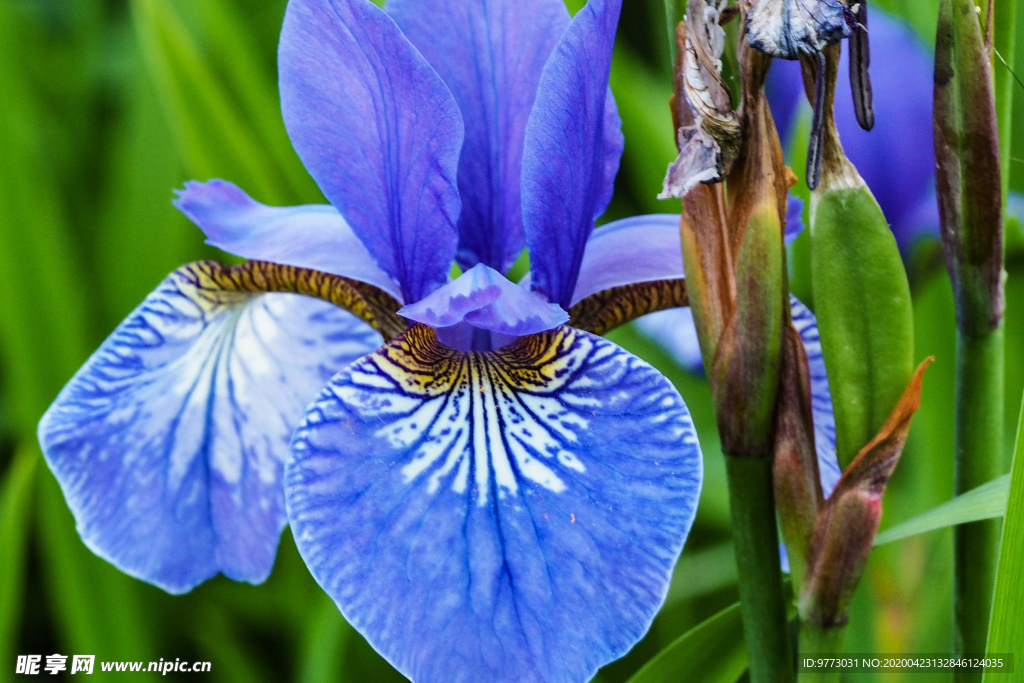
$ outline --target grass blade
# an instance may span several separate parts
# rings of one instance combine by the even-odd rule
[[[302,683],[316,683],[320,681],[331,680],[342,682],[348,679],[344,673],[339,678],[336,672],[344,672],[344,656],[353,630],[344,619],[336,605],[324,594],[317,599],[320,603],[305,635],[300,663],[298,680]]]
[[[1024,663],[1024,620],[1021,616],[1024,612],[1024,571],[1020,571],[1024,563],[1024,409],[1022,409],[1017,435],[1009,491],[1009,497],[1004,520],[987,645],[987,653],[1013,653],[1017,672],[1013,680],[1021,680]],[[1002,675],[986,672],[983,678],[984,683],[1000,679]]]
[[[19,627],[25,595],[25,583],[29,522],[31,514],[33,486],[36,471],[40,458],[36,447],[23,446],[17,450],[0,488],[0,548],[4,549],[0,557],[0,662],[14,662],[19,638]]]
[[[131,4],[136,30],[154,83],[164,102],[164,106],[179,143],[181,154],[191,175],[201,180],[225,176],[250,191],[258,200],[280,205],[294,202],[295,198],[272,160],[272,156],[223,86],[204,57],[196,39],[167,0],[134,0]]]
[[[740,607],[739,603],[735,603],[686,632],[666,648],[629,679],[628,683],[676,683],[681,680],[690,683],[734,683],[747,667],[748,660]]]
[[[873,546],[878,546],[932,530],[983,520],[1001,517],[1005,513],[1010,485],[1010,475],[1004,475],[910,519],[877,535]]]

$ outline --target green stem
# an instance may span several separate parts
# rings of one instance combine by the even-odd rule
[[[1003,329],[1001,325],[983,336],[969,337],[961,331],[958,335],[957,362],[955,456],[955,494],[961,494],[1002,475],[1003,425]],[[983,653],[985,649],[999,542],[1000,524],[999,520],[988,520],[957,526],[954,532],[954,616],[957,651],[961,653]],[[981,680],[981,671],[958,668],[955,677],[958,683],[971,683]]]
[[[821,655],[836,655],[842,652],[843,639],[845,632],[845,625],[832,627],[819,627],[801,620],[800,632],[799,657]],[[824,669],[820,671],[805,672],[799,673],[798,683],[837,683],[840,679],[840,669]]]
[[[1012,109],[1015,81],[1008,67],[1003,64],[999,57],[995,57],[993,65],[994,81],[994,89],[998,127],[1002,188],[1004,203],[1009,189],[1010,156],[1011,150]],[[1014,65],[1015,51],[1016,21],[1018,0],[995,0],[995,5],[993,21],[994,45],[1000,56],[1010,65]]]
[[[773,491],[771,457],[727,456],[726,461],[730,496],[731,524],[739,578],[739,589],[745,636],[748,645],[751,683],[790,683],[793,679],[793,662],[780,564]]]
[[[676,30],[678,22],[678,18],[676,0],[665,0],[665,8],[668,37],[670,64],[674,64],[677,52],[676,37]]]

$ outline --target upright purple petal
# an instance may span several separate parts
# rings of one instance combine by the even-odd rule
[[[845,50],[840,64],[835,107],[836,123],[846,152],[876,197],[892,227],[901,248],[905,250],[916,234],[920,235],[917,208],[934,184],[934,157],[932,139],[932,58],[927,48],[908,26],[876,9],[872,9],[870,36],[872,57],[871,72],[876,124],[871,132],[865,131],[858,125],[850,92],[848,56]],[[805,98],[799,63],[776,60],[772,65],[766,88],[782,134],[787,134],[787,124],[796,118],[789,114]],[[937,234],[937,221],[931,229]]]
[[[591,0],[575,16],[544,67],[535,104],[527,125],[523,161],[523,216],[526,239],[531,258],[532,286],[553,303],[569,308],[588,237],[610,200],[623,146],[620,121],[607,83],[622,0]]]
[[[382,271],[338,211],[331,205],[312,205],[292,207],[270,207],[255,201],[234,184],[221,180],[212,180],[206,183],[188,182],[175,201],[175,205],[203,230],[209,244],[241,257],[318,270],[372,284],[402,301],[400,287]]]
[[[480,262],[504,273],[524,248],[521,194],[521,170],[526,122],[534,103],[542,69],[570,19],[562,0],[390,0],[385,8],[412,43],[436,69],[450,89],[462,113],[467,133],[459,161],[458,184],[462,199],[457,260],[465,271]]]
[[[683,277],[682,249],[679,227],[680,216],[676,214],[652,214],[628,218],[610,223],[595,230],[586,243],[577,281],[571,301],[572,305],[592,294],[611,288],[630,284]]]
[[[457,105],[440,77],[400,32],[393,20],[368,0],[290,0],[286,13],[279,48],[280,92],[285,123],[296,150],[328,199],[335,205],[386,274],[401,285],[404,302],[418,300],[446,282],[457,244],[456,222],[461,208],[457,184],[458,157],[463,137],[463,124]]]
[[[283,470],[290,437],[310,400],[332,375],[382,343],[371,327],[331,304],[293,294],[254,295],[220,290],[206,279],[200,263],[177,269],[116,329],[62,391],[39,424],[39,439],[46,460],[61,486],[86,546],[125,572],[174,593],[184,592],[218,573],[256,584],[271,572],[281,530],[285,524]]]
[[[427,327],[418,326],[335,377],[310,407],[293,440],[286,481],[289,518],[297,545],[312,574],[349,620],[390,663],[416,683],[581,683],[591,679],[597,668],[627,652],[647,630],[667,592],[669,577],[694,517],[701,482],[701,457],[696,433],[686,407],[671,383],[648,365],[605,339],[567,327],[527,337],[499,352],[466,354],[440,348]]]

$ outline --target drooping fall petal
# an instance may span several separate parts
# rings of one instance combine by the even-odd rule
[[[293,455],[287,467],[288,511],[298,548],[314,576],[351,622],[397,669],[419,683],[515,682],[574,683],[589,680],[599,666],[622,655],[643,635],[666,594],[670,573],[693,519],[701,478],[700,450],[689,414],[673,385],[644,362],[601,338],[567,327],[527,337],[494,353],[464,353],[440,347],[429,328],[419,326],[338,375],[310,408],[293,441]]]
[[[63,390],[39,424],[39,437],[45,457],[63,490],[85,544],[123,571],[174,593],[184,592],[218,573],[256,584],[266,579],[272,567],[281,530],[285,524],[283,466],[292,432],[309,401],[332,375],[379,345],[381,338],[357,318],[328,303],[292,294],[256,294],[222,289],[199,263],[176,270],[121,324]]]

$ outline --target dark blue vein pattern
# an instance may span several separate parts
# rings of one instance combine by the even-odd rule
[[[46,459],[61,485],[84,541],[92,550],[127,573],[179,594],[220,572],[232,578],[257,583],[269,575],[285,518],[282,478],[290,438],[307,405],[334,374],[382,342],[368,325],[328,303],[292,294],[254,294],[219,290],[201,269],[186,266],[171,274],[108,338],[59,395],[40,423],[39,436]]]
[[[817,455],[823,492],[826,497],[830,495],[841,475],[836,448],[836,427],[829,385],[816,318],[806,306],[791,294],[790,298],[793,323],[803,341],[808,360],[811,389],[811,403]]]
[[[438,344],[431,329],[418,325],[336,376],[312,405],[294,437],[286,477],[289,518],[300,552],[317,580],[356,628],[400,671],[417,683],[585,682],[602,665],[624,654],[647,630],[666,593],[671,572],[694,518],[702,476],[701,454],[691,419],[678,391],[653,368],[605,339],[565,326],[530,336],[495,352],[456,352]]]

